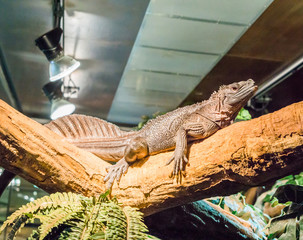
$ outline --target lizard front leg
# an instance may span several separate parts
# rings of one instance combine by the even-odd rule
[[[173,160],[174,162],[174,167],[172,172],[171,177],[177,177],[177,182],[180,181],[181,183],[182,176],[185,176],[185,166],[186,166],[188,162],[187,156],[187,140],[188,142],[187,136],[191,136],[197,139],[201,139],[205,137],[205,132],[206,134],[205,128],[202,124],[198,123],[194,123],[190,124],[186,124],[180,127],[180,128],[177,133],[176,138],[176,147],[173,155],[165,165],[169,165]]]
[[[182,126],[181,126],[177,133],[176,138],[176,147],[173,155],[165,165],[169,165],[173,160],[174,162],[174,167],[172,173],[171,172],[171,177],[177,177],[177,183],[180,179],[181,182],[182,175],[185,176],[185,167],[188,162],[188,160],[186,156],[187,152],[187,134],[186,129]]]
[[[135,138],[130,140],[129,144],[127,145],[125,149],[123,158],[119,160],[116,164],[111,166],[107,168],[108,172],[108,173],[104,179],[105,182],[107,182],[107,186],[108,190],[112,186],[115,179],[116,179],[118,183],[119,183],[121,176],[126,173],[130,164],[139,159],[141,159],[145,157],[149,154],[148,145],[145,139],[141,137],[137,137]]]

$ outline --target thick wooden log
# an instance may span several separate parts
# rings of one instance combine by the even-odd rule
[[[111,192],[124,204],[138,207],[147,215],[172,207],[208,197],[219,195],[229,195],[250,186],[260,185],[303,169],[303,101],[289,106],[274,113],[249,121],[237,123],[219,131],[204,141],[191,145],[189,152],[189,160],[190,164],[187,168],[187,177],[182,179],[181,185],[169,177],[173,165],[165,166],[166,161],[170,158],[172,152],[162,153],[139,161],[129,168],[128,173],[122,178],[119,186],[115,183]],[[45,127],[21,114],[2,101],[0,101],[0,165],[6,169],[26,179],[48,192],[65,191],[71,191],[88,195],[94,195],[105,191],[105,185],[103,181],[108,163],[85,151],[71,145]]]

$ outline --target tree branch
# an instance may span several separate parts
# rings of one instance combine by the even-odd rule
[[[170,158],[172,152],[162,153],[137,162],[129,169],[127,174],[123,176],[119,186],[115,183],[111,192],[124,204],[138,207],[147,215],[172,207],[208,197],[219,195],[230,195],[250,186],[260,185],[295,172],[301,171],[303,167],[303,119],[303,101],[289,106],[274,113],[265,115],[247,122],[239,122],[219,131],[204,141],[191,145],[189,153],[189,160],[190,164],[187,168],[187,177],[182,180],[182,184],[178,184],[168,176],[172,170],[172,166],[165,166],[166,161]],[[61,137],[52,132],[45,127],[21,114],[2,101],[0,101],[0,165],[6,169],[24,178],[48,192],[69,191],[80,193],[88,196],[97,194],[105,191],[105,185],[103,179],[106,173],[105,168],[110,164],[95,156],[68,143]]]

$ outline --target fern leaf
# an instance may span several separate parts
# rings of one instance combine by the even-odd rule
[[[0,233],[9,225],[13,224],[15,221],[23,215],[33,214],[34,216],[37,212],[42,213],[43,213],[43,209],[48,214],[49,209],[56,209],[59,205],[60,207],[69,206],[78,206],[78,205],[74,203],[80,203],[80,199],[85,199],[85,197],[80,198],[80,195],[72,193],[66,193],[64,194],[60,193],[56,193],[48,196],[45,196],[41,198],[27,204],[21,207],[11,215],[10,215],[0,228]]]
[[[109,191],[108,189],[105,193],[101,194],[100,195],[98,201],[101,202],[109,202],[110,189]]]
[[[91,235],[94,235],[95,233],[104,234],[105,230],[107,217],[106,215],[106,211],[103,210],[103,204],[110,201],[109,200],[108,197],[109,192],[108,190],[105,194],[101,194],[97,201],[91,201],[93,204],[90,208],[89,214],[88,211],[87,214],[89,215],[88,228],[88,229],[91,233]]]
[[[119,239],[123,240],[127,238],[127,233],[126,229],[127,225],[126,217],[121,207],[115,203],[113,202],[109,202],[107,203],[103,203],[102,206],[103,207],[105,212],[106,212],[107,222],[107,226],[105,234],[105,239]]]
[[[126,216],[127,220],[127,240],[142,240],[147,238],[147,234],[148,230],[146,226],[143,222],[143,215],[141,212],[137,211],[137,209],[127,206],[123,208],[123,210]]]
[[[91,216],[91,208],[84,208],[83,207],[82,212],[78,212],[76,217],[74,219],[66,221],[65,224],[69,224],[70,226],[68,230],[69,231],[65,231],[60,234],[60,239],[69,239],[86,240],[90,239],[91,234],[92,236],[92,231],[94,220]]]
[[[105,232],[107,223],[107,217],[105,214],[107,213],[102,209],[104,208],[100,205],[98,209],[94,211],[96,211],[96,213],[93,213],[91,214],[95,216],[90,219],[91,223],[91,233],[92,235],[97,234],[99,235],[102,234],[105,236]]]
[[[41,225],[37,230],[33,232],[29,239],[32,240],[53,239],[53,238],[62,240],[66,239],[73,240],[111,239],[122,240],[131,240],[158,239],[147,234],[147,228],[144,224],[142,218],[143,214],[139,212],[135,208],[127,207],[122,208],[116,199],[109,200],[108,192],[97,197],[85,197],[78,194],[70,193],[58,193],[50,195],[29,203],[19,209],[6,220],[0,229],[1,232],[7,225],[14,225],[9,235],[9,239],[13,239],[19,229],[27,222],[31,222],[35,219],[40,219]]]
[[[78,240],[79,238],[80,233],[79,224],[82,225],[80,224],[84,224],[81,220],[81,223],[78,223],[79,222],[72,224],[74,225],[69,226],[66,228],[61,232],[59,237],[58,240]],[[77,224],[78,224],[78,226],[76,226]],[[77,233],[77,234],[75,233],[76,231]]]
[[[27,239],[28,240],[38,240],[39,239],[39,235],[40,236],[38,231],[34,230],[31,234]]]
[[[20,217],[26,214],[27,212],[22,206],[21,208],[7,218],[7,219],[2,225],[0,228],[0,233],[8,226],[12,224],[17,221]]]
[[[61,239],[78,240],[85,240],[89,239],[90,235],[87,231],[87,224],[83,221],[79,221],[74,224],[74,226],[69,227],[69,231],[65,231],[64,233],[66,238],[62,238],[62,236],[61,235]]]
[[[99,232],[97,233],[96,233],[91,236],[90,237],[91,240],[104,240],[105,238],[105,233],[103,232]]]
[[[71,229],[72,228],[68,227],[66,228],[61,232],[59,237],[58,240],[62,240],[71,239],[69,237],[71,230]]]
[[[91,239],[91,236],[97,231],[101,231],[101,232],[105,230],[105,226],[103,224],[99,224],[96,220],[97,219],[99,214],[98,215],[99,210],[101,207],[100,202],[98,202],[92,199],[92,202],[94,202],[94,204],[87,208],[85,214],[85,226],[82,231],[81,235],[78,238],[82,240]]]
[[[147,236],[146,240],[162,240],[154,236],[147,234]]]
[[[24,224],[29,218],[28,216],[24,215],[23,215],[17,219],[12,227],[12,228],[9,233],[7,239],[10,240],[14,239],[15,236],[18,230],[20,230]]]
[[[52,229],[57,227],[61,224],[75,217],[76,213],[72,210],[74,209],[62,208],[58,208],[50,214],[46,220],[47,221],[42,222],[41,226],[39,228],[40,238],[38,239],[44,239]]]
[[[62,206],[72,204],[74,202],[78,202],[79,200],[79,196],[78,194],[70,193],[69,194],[64,192],[65,193],[59,193],[51,194],[49,197],[49,203],[51,203],[51,207],[56,208],[59,206],[62,207]]]

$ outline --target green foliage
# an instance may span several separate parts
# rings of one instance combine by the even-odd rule
[[[265,196],[262,200],[263,204],[267,202],[271,203],[271,207],[282,206],[284,208],[280,216],[275,217],[271,219],[267,227],[268,240],[274,239],[283,240],[292,240],[303,239],[303,186],[303,173],[301,173],[297,175],[290,175],[279,180],[277,180],[270,190],[261,195]]]
[[[271,221],[269,229],[269,233],[268,240],[274,239],[283,240],[297,240],[302,239],[302,232],[300,235],[300,230],[302,223],[302,218],[298,223],[296,218],[290,218],[280,219],[279,217],[274,220]]]
[[[263,200],[263,203],[268,202],[270,203],[271,207],[276,207],[278,204],[279,206],[279,202],[277,198],[275,197],[273,197],[269,194],[267,194]]]
[[[230,212],[236,216],[250,223],[253,228],[253,230],[261,239],[276,240],[296,240],[303,239],[303,188],[301,185],[303,173],[298,175],[286,177],[277,181],[270,191],[264,195],[266,197],[261,201],[271,203],[272,208],[278,205],[284,205],[284,209],[281,215],[272,219],[261,211],[259,208],[245,203],[244,196],[239,193],[238,194],[226,197],[214,198],[208,199],[213,203]],[[291,184],[289,183],[295,183],[298,185]]]
[[[235,121],[243,121],[250,120],[252,117],[249,112],[249,111],[243,108],[242,107],[238,114],[236,118],[235,117]]]
[[[266,235],[264,231],[265,228],[268,223],[267,219],[270,218],[260,210],[252,205],[248,204],[245,203],[245,197],[240,193],[226,197],[214,198],[207,199],[210,201],[215,204],[219,205],[221,208],[230,212],[234,215],[250,223],[253,228],[254,233],[256,233],[260,238],[261,239],[266,239]]]
[[[108,192],[98,198],[92,197],[88,198],[78,194],[70,193],[57,193],[38,199],[23,206],[11,215],[3,224],[0,229],[0,234],[7,226],[12,226],[7,239],[14,239],[17,232],[27,223],[32,222],[37,218],[41,224],[38,229],[33,231],[31,235],[28,239],[32,240],[37,239],[41,240],[52,239],[56,239],[61,240],[66,239],[73,240],[122,239],[132,240],[147,239],[158,239],[147,234],[148,230],[143,221],[142,214],[136,209],[127,206],[123,207],[118,203],[116,199],[108,199]]]
[[[268,202],[270,202],[272,207],[274,207],[281,203],[277,198],[273,196],[276,192],[276,191],[279,187],[281,192],[281,186],[292,185],[303,186],[303,173],[301,173],[297,175],[290,175],[276,181],[274,185],[273,185],[271,189],[266,195],[263,200],[263,203]],[[291,203],[291,201],[290,201],[283,203],[285,206],[289,206]]]
[[[269,230],[269,235],[268,239],[291,240],[303,239],[303,187],[299,185],[291,184],[281,185],[278,183],[273,187],[280,186],[276,190],[272,197],[278,201],[280,205],[281,203],[285,205],[282,215],[272,219],[269,225],[268,232]],[[301,183],[300,177],[303,174],[300,174],[296,176],[292,176],[282,179],[288,183]],[[299,181],[293,181],[297,179]]]
[[[296,185],[303,186],[303,173],[301,173],[297,175],[290,175],[283,178],[277,181],[276,182],[273,186],[273,188],[277,189],[279,187],[285,185],[291,184]]]

